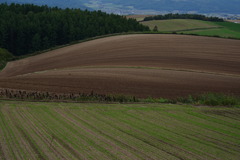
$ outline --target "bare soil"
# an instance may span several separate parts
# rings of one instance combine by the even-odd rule
[[[178,35],[151,35],[131,35],[117,36],[99,39],[78,44],[62,48],[35,56],[8,63],[6,67],[0,74],[0,88],[7,88],[29,90],[47,91],[61,93],[66,93],[93,92],[104,94],[123,94],[134,95],[140,97],[146,97],[150,96],[157,97],[168,97],[185,96],[189,94],[194,94],[206,92],[217,92],[232,93],[240,96],[240,40],[235,40],[205,37]]]

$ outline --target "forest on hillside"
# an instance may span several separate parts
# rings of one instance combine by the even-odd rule
[[[140,24],[134,19],[128,19],[122,16],[112,14],[108,14],[100,11],[92,11],[76,9],[61,9],[57,7],[39,6],[28,4],[5,4],[0,4],[0,47],[8,50],[16,56],[24,55],[53,47],[59,45],[67,44],[71,42],[97,36],[108,34],[135,31],[148,31],[149,28]]]
[[[215,17],[208,17],[204,15],[194,14],[175,14],[169,13],[171,14],[160,15],[145,17],[143,21],[159,20],[175,19],[193,19],[198,20],[209,21],[217,22],[221,22],[225,21],[221,18]]]

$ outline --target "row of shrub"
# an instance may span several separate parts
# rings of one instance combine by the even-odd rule
[[[140,101],[135,97],[133,96],[119,95],[107,95],[94,93],[93,91],[90,93],[77,93],[79,94],[73,93],[67,93],[69,94],[63,93],[46,92],[34,91],[17,90],[13,89],[0,89],[0,98],[5,99],[23,100],[50,101],[69,101],[88,102],[118,102],[122,103],[127,102],[136,102]]]
[[[240,97],[232,95],[228,95],[219,93],[207,93],[194,96],[180,97],[171,99],[161,98],[154,98],[150,97],[143,99],[138,98],[134,96],[130,96],[118,94],[107,95],[94,93],[93,91],[89,93],[67,94],[61,93],[45,92],[27,91],[23,90],[5,89],[0,89],[0,98],[2,99],[25,100],[48,101],[61,101],[84,102],[108,102],[131,103],[137,103],[135,102],[144,103],[169,103],[174,104],[178,103],[189,104],[201,105],[216,106],[240,106]]]
[[[200,20],[209,21],[217,22],[221,22],[225,21],[221,18],[215,17],[208,17],[204,15],[194,14],[175,14],[169,13],[171,14],[160,15],[145,17],[143,21],[159,20],[175,19],[193,19]]]
[[[221,93],[204,93],[206,94],[202,94],[195,96],[182,97],[175,99],[179,102],[190,104],[195,104],[199,105],[200,104],[214,106],[233,106],[240,105],[240,97],[239,97],[232,95],[228,95]]]

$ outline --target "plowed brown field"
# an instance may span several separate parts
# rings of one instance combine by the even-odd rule
[[[93,91],[97,93],[112,94],[125,94],[143,97],[151,96],[156,97],[173,97],[206,92],[217,92],[232,93],[240,96],[240,41],[236,40],[202,37],[178,35],[145,35],[129,35],[109,37],[86,42],[70,46],[20,60],[8,63],[6,67],[0,74],[0,88],[7,88],[46,91],[66,93],[87,92]]]

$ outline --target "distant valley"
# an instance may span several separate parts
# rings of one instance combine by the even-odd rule
[[[201,13],[211,15],[215,15],[229,17],[236,15],[240,15],[240,0],[210,0],[212,1],[206,0],[143,0],[139,1],[135,0],[116,0],[112,1],[108,0],[80,0],[82,1],[76,0],[44,0],[39,1],[33,0],[0,0],[0,3],[6,2],[9,3],[31,3],[39,5],[57,6],[63,8],[78,8],[92,10],[101,10],[105,12],[119,14],[123,15],[134,14],[162,14],[171,12],[176,13]]]

